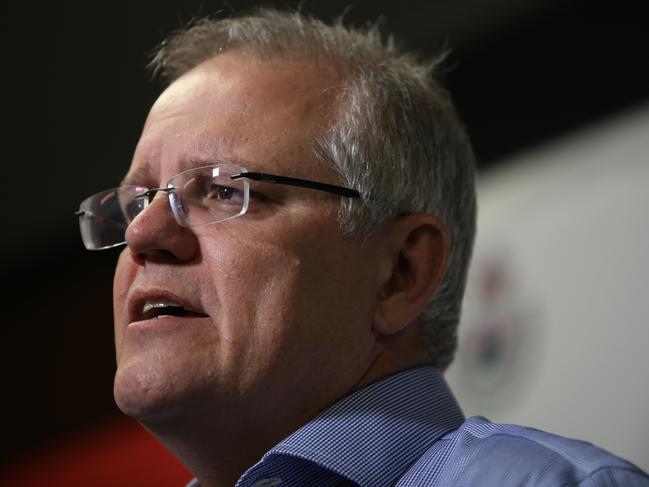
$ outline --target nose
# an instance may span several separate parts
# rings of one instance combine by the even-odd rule
[[[185,262],[190,261],[196,256],[199,247],[196,235],[188,228],[179,225],[176,221],[170,208],[166,192],[159,191],[148,206],[130,223],[126,230],[125,239],[128,247],[133,255],[143,264],[148,260]]]

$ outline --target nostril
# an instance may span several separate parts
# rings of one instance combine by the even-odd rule
[[[139,266],[145,266],[146,260],[146,255],[142,253],[138,253],[134,252],[131,249],[130,253],[132,259],[135,264]]]

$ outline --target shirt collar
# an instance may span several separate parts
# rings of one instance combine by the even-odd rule
[[[316,418],[285,439],[264,456],[258,466],[278,455],[286,455],[301,458],[333,471],[361,485],[391,485],[404,473],[408,466],[418,458],[437,440],[446,433],[459,427],[464,422],[464,417],[441,372],[434,367],[420,367],[390,376],[352,393],[336,403]]]

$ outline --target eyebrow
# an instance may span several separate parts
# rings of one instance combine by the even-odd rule
[[[128,186],[142,184],[143,181],[149,181],[153,179],[153,171],[150,165],[146,164],[143,164],[131,171],[131,170],[126,174],[120,183],[120,186]]]
[[[221,164],[230,164],[243,167],[254,170],[259,169],[263,167],[260,163],[231,157],[204,155],[206,156],[195,156],[181,157],[178,162],[177,174],[193,168]],[[158,177],[154,168],[149,163],[143,163],[131,170],[129,170],[120,183],[121,186],[146,185],[145,182],[153,181],[153,185],[163,184],[167,181],[156,182]]]
[[[253,170],[257,169],[261,170],[263,166],[258,163],[237,157],[236,152],[237,142],[234,137],[227,137],[210,135],[207,139],[197,141],[186,153],[178,155],[177,164],[178,162],[177,174],[192,168],[224,163],[244,166],[248,169]],[[120,183],[120,186],[133,185],[145,185],[144,182],[155,182],[155,185],[167,183],[158,180],[154,166],[150,162],[158,159],[160,152],[156,150],[151,154],[147,149],[144,153],[153,158],[145,157],[140,161],[146,161],[131,171],[130,169]]]

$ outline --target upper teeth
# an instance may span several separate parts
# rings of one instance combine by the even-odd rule
[[[143,305],[142,314],[146,313],[151,310],[157,308],[169,307],[173,307],[182,308],[182,305],[174,302],[168,301],[148,301]]]

